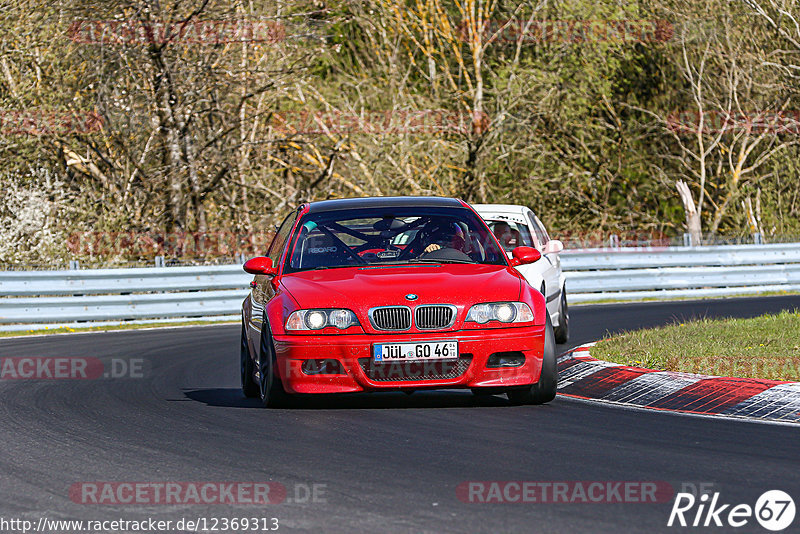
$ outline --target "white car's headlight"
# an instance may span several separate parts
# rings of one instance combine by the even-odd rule
[[[467,314],[466,321],[484,324],[490,321],[495,320],[504,323],[514,323],[529,322],[533,321],[534,317],[530,308],[527,304],[520,302],[498,302],[494,303],[485,303],[473,305]]]
[[[318,330],[330,326],[340,329],[345,329],[351,326],[355,326],[360,324],[356,316],[351,310],[345,309],[310,309],[306,310],[298,310],[290,314],[286,322],[286,331]]]

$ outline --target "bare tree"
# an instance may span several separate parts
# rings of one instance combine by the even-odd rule
[[[487,200],[487,189],[484,166],[480,160],[485,148],[490,125],[485,92],[487,77],[492,77],[494,69],[503,69],[505,75],[514,76],[514,71],[519,65],[520,50],[526,38],[526,34],[541,6],[540,2],[519,2],[503,7],[496,1],[468,0],[446,3],[436,0],[426,0],[410,6],[401,7],[395,2],[381,1],[379,5],[388,22],[387,29],[390,35],[395,35],[402,52],[407,51],[412,67],[427,84],[433,101],[444,100],[471,116],[471,127],[466,133],[463,167],[456,188],[457,193],[468,199],[476,198],[482,201]],[[504,36],[509,27],[516,29],[516,50],[508,60],[493,64],[486,61],[487,51]],[[526,17],[518,18],[524,13]]]
[[[680,177],[675,183],[686,212],[687,227],[696,245],[702,242],[701,223],[706,221],[708,234],[713,238],[718,232],[722,223],[747,187],[756,185],[768,175],[765,164],[798,141],[797,135],[788,135],[782,112],[791,107],[794,98],[782,91],[783,82],[781,72],[765,58],[754,35],[758,35],[758,25],[748,35],[737,32],[732,15],[724,14],[714,29],[706,34],[699,44],[690,42],[683,35],[678,45],[681,59],[679,69],[683,78],[690,107],[660,118],[679,149],[679,154],[666,156],[669,161],[677,161]]]

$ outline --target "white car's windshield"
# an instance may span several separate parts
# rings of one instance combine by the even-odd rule
[[[495,220],[487,219],[487,224],[505,250],[509,252],[518,246],[534,246],[531,234],[527,225],[509,220]]]

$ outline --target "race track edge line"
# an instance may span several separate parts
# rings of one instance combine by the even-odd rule
[[[596,359],[590,355],[593,343],[588,343],[563,354],[558,358],[559,380],[559,394],[580,399],[604,402],[616,405],[696,415],[796,424],[800,423],[800,383],[772,380],[714,376],[648,369],[623,365]]]

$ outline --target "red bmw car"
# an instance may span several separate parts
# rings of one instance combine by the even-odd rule
[[[516,247],[510,260],[482,219],[464,201],[448,198],[396,197],[331,200],[304,204],[284,219],[265,256],[250,259],[243,268],[255,276],[250,293],[243,304],[240,368],[243,394],[260,398],[265,407],[281,406],[294,395],[396,390],[469,388],[476,394],[505,394],[515,404],[537,404],[551,401],[556,396],[557,376],[553,331],[543,296],[512,267],[540,260],[540,253],[534,248]]]

